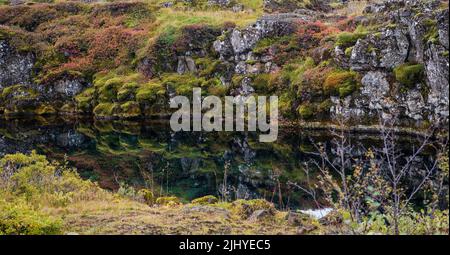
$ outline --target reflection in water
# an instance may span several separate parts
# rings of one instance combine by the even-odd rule
[[[121,182],[136,187],[147,187],[158,195],[172,194],[187,200],[210,194],[229,199],[237,199],[264,198],[275,203],[280,207],[301,208],[311,208],[315,207],[309,196],[294,186],[287,184],[292,182],[301,184],[306,178],[302,163],[313,157],[314,146],[311,141],[329,143],[331,138],[329,132],[307,131],[289,128],[281,129],[277,143],[258,143],[258,135],[254,133],[202,132],[172,132],[166,121],[148,121],[136,122],[114,121],[94,121],[87,119],[65,120],[55,117],[50,119],[30,119],[0,120],[0,155],[19,151],[28,152],[34,149],[50,158],[62,160],[66,154],[69,162],[79,170],[81,176],[98,182],[101,187],[116,190]],[[360,134],[349,137],[357,143],[375,145],[380,142],[373,136]],[[355,156],[364,152],[355,149]]]

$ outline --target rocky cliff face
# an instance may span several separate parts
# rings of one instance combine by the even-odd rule
[[[39,114],[69,112],[92,113],[99,117],[115,117],[124,118],[157,115],[167,110],[165,105],[173,96],[188,93],[192,87],[201,86],[208,94],[227,95],[277,94],[280,98],[280,107],[284,119],[331,120],[341,115],[358,123],[374,123],[380,114],[383,118],[398,116],[405,125],[419,126],[430,122],[447,124],[449,112],[448,1],[402,0],[389,0],[367,5],[361,15],[355,17],[339,14],[339,8],[346,8],[346,3],[334,8],[328,1],[263,1],[260,6],[265,13],[249,26],[240,26],[227,22],[218,27],[202,23],[183,26],[174,31],[168,30],[150,39],[145,37],[144,28],[157,27],[145,6],[139,4],[117,3],[102,5],[93,4],[88,19],[97,20],[99,14],[113,17],[106,27],[93,23],[92,27],[73,17],[82,8],[77,4],[68,4],[43,11],[44,15],[32,24],[17,17],[31,10],[41,13],[31,7],[4,7],[0,30],[20,26],[22,33],[42,33],[50,47],[63,54],[43,60],[40,50],[15,48],[10,42],[16,40],[13,33],[0,32],[0,113],[9,114],[33,112]],[[238,1],[208,1],[204,4],[186,1],[181,4],[191,10],[197,8],[212,8],[242,14],[254,11]],[[70,24],[77,20],[75,29],[90,28],[93,34],[79,34],[92,41],[84,42],[65,33],[51,33],[49,29],[62,21]],[[101,42],[118,45],[111,48],[94,44]],[[173,3],[157,7],[164,9],[173,8]],[[152,42],[145,46],[144,41]]]
[[[6,40],[0,40],[0,90],[7,87],[18,84],[30,84],[31,80],[31,74],[34,63],[34,58],[32,54],[28,52],[23,53],[17,52],[17,50],[11,47]]]
[[[345,97],[333,96],[329,97],[333,104],[330,109],[331,117],[340,115],[357,120],[369,118],[376,118],[380,114],[385,118],[395,115],[405,120],[411,120],[416,123],[423,121],[430,121],[447,123],[449,110],[448,105],[448,70],[449,66],[448,53],[448,9],[439,9],[441,1],[388,1],[388,2],[366,6],[365,12],[368,18],[360,19],[364,22],[373,24],[375,20],[389,20],[390,24],[386,26],[380,26],[370,33],[359,38],[354,45],[336,46],[333,55],[333,59],[339,68],[355,71],[360,75],[360,90]],[[291,34],[300,20],[305,21],[317,20],[317,12],[310,12],[305,15],[291,13],[265,16],[249,28],[242,30],[235,29],[225,32],[225,39],[216,41],[214,45],[222,60],[233,62],[235,68],[234,73],[244,75],[275,72],[278,68],[272,61],[274,56],[266,55],[258,57],[252,51],[258,41],[266,37],[277,37]],[[407,70],[400,69],[400,66],[415,65],[422,70],[418,70],[419,74],[405,88],[405,81],[396,80],[395,68],[399,68],[397,76],[415,76]],[[402,70],[407,73],[401,74]],[[247,82],[247,86],[252,86]]]
[[[349,62],[340,64],[362,74],[361,86],[361,93],[358,97],[344,98],[342,103],[334,97],[337,106],[332,109],[333,114],[342,112],[346,115],[357,116],[375,114],[380,111],[385,114],[391,114],[395,111],[410,119],[418,121],[448,121],[448,90],[449,65],[448,52],[448,37],[443,36],[448,34],[448,9],[442,10],[437,10],[440,2],[436,1],[424,4],[419,1],[388,1],[388,2],[366,7],[366,13],[375,13],[374,17],[388,18],[393,24],[389,27],[383,27],[376,33],[368,35],[358,40],[351,50],[350,59],[343,57],[343,49],[336,47],[335,54]],[[423,74],[413,78],[406,89],[400,80],[392,80],[393,71],[397,67],[413,63],[422,69],[418,71]]]

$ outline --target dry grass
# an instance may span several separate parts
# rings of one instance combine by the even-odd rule
[[[336,9],[334,12],[335,14],[345,16],[358,16],[363,14],[363,11],[365,7],[369,4],[378,3],[383,2],[383,0],[351,0],[353,1],[349,1],[347,5],[346,5],[341,8]]]
[[[235,12],[226,10],[210,11],[177,10],[170,8],[159,9],[156,20],[153,25],[157,28],[152,31],[152,35],[159,34],[170,27],[174,28],[178,28],[189,25],[200,24],[215,26],[223,25],[224,23],[231,22],[235,23],[239,27],[244,27],[256,21],[262,14],[260,11],[253,11]]]
[[[286,220],[284,219],[285,213],[279,212],[273,217],[266,220],[255,222],[242,219],[228,210],[215,206],[208,206],[194,207],[190,205],[166,206],[150,207],[144,204],[122,198],[115,198],[112,196],[103,200],[86,201],[72,204],[66,207],[58,209],[47,208],[46,210],[49,214],[60,217],[64,220],[65,224],[64,228],[66,233],[89,234],[210,234],[296,234],[298,228],[287,224]],[[194,208],[202,208],[198,211]]]

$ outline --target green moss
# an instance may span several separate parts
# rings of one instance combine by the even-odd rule
[[[75,107],[74,103],[67,103],[65,104],[61,107],[59,111],[65,113],[72,113],[76,112],[76,105]]]
[[[330,109],[333,105],[332,101],[329,99],[327,99],[325,100],[319,104],[317,108],[318,112],[323,113],[327,113],[331,110]]]
[[[291,93],[286,93],[288,92],[281,94],[279,97],[279,108],[281,115],[285,116],[283,117],[291,118],[295,116],[293,113],[293,103],[295,99],[293,94]]]
[[[118,89],[123,85],[122,81],[123,80],[118,77],[116,77],[108,80],[101,84],[95,84],[96,87],[98,87],[98,100],[101,102],[113,102],[116,100],[117,96]]]
[[[350,57],[353,49],[353,46],[346,48],[345,51],[345,55],[348,57]]]
[[[335,95],[339,95],[340,97],[344,97],[349,95],[355,91],[359,86],[357,79],[357,73],[350,71],[336,71],[330,73],[325,80],[324,85],[324,89],[327,94]]]
[[[151,81],[143,85],[136,90],[136,98],[138,102],[147,103],[151,103],[156,102],[158,98],[165,96],[166,92],[165,88],[163,87],[161,83],[159,83]]]
[[[423,80],[424,70],[424,66],[421,64],[416,64],[406,63],[394,68],[394,74],[397,81],[408,88],[413,88],[416,84],[421,82]]]
[[[239,199],[241,200],[237,200],[232,203],[233,209],[232,207],[232,212],[240,216],[245,219],[249,217],[252,213],[258,210],[266,210],[272,213],[275,209],[273,204],[263,199],[245,200]]]
[[[201,77],[205,77],[209,78],[215,76],[225,73],[227,70],[227,66],[222,61],[209,58],[199,58],[195,60],[195,62],[199,70],[197,74]]]
[[[397,24],[395,23],[391,23],[387,25],[386,24],[386,28],[391,29],[392,30],[397,28]]]
[[[426,31],[426,32],[423,38],[426,43],[438,43],[439,41],[439,35],[438,31],[437,22],[438,21],[430,19],[426,19],[422,21],[425,27]]]
[[[117,96],[117,100],[119,101],[123,101],[127,100],[132,99],[134,98],[136,91],[136,90],[139,86],[140,85],[136,82],[129,82],[124,84],[118,89]]]
[[[133,101],[129,101],[120,105],[120,111],[119,115],[120,117],[129,118],[137,117],[141,115],[141,111],[138,103]]]
[[[77,104],[78,109],[84,112],[90,112],[92,109],[92,103],[94,98],[95,88],[91,87],[86,89],[81,93],[75,97],[75,100]]]
[[[299,106],[298,111],[299,113],[301,118],[307,120],[312,118],[314,114],[314,108],[309,104],[303,104]]]
[[[219,203],[217,202],[219,201],[215,196],[209,195],[207,196],[206,196],[192,200],[191,204],[202,205],[206,205]]]
[[[160,198],[156,199],[156,203],[157,205],[168,206],[177,205],[181,204],[181,202],[179,198],[172,196],[170,197],[158,197]]]
[[[40,105],[35,111],[36,114],[41,115],[52,114],[56,113],[56,111],[53,106],[46,104],[42,104],[44,105]]]
[[[155,198],[153,192],[147,189],[142,189],[138,191],[138,195],[139,195],[143,198],[144,202],[150,206],[152,206],[155,202]]]
[[[253,87],[255,88],[256,92],[264,92],[268,90],[270,81],[270,74],[259,74],[261,75],[257,75],[253,80]]]
[[[177,95],[192,96],[192,92],[195,87],[207,88],[210,84],[207,79],[206,79],[202,77],[197,77],[193,75],[189,74],[186,75],[170,74],[162,77],[162,83],[164,87],[170,87],[176,90]]]
[[[281,76],[282,79],[287,82],[291,85],[291,88],[298,87],[302,84],[303,80],[303,75],[308,69],[312,69],[315,66],[313,58],[308,57],[307,58],[301,61],[294,62],[287,65],[283,68]]]
[[[37,97],[38,93],[34,90],[24,85],[15,85],[13,86],[7,87],[3,89],[1,96],[4,100],[11,99],[15,100],[28,99],[33,99]]]
[[[347,48],[352,46],[356,43],[358,39],[364,38],[368,33],[363,27],[359,27],[353,32],[345,32],[339,33],[336,37],[336,39],[335,46],[339,46],[343,48]]]
[[[291,36],[285,36],[281,37],[271,37],[265,38],[259,41],[254,48],[253,51],[256,54],[262,54],[268,50],[271,47],[277,44],[289,44],[292,38]]]
[[[100,103],[95,107],[93,111],[96,117],[112,117],[116,115],[120,110],[120,105],[119,105],[115,103]]]
[[[106,103],[109,102],[126,101],[134,99],[135,93],[136,88],[139,87],[139,84],[143,79],[142,75],[128,70],[122,71],[117,70],[104,74],[100,74],[96,76],[94,82],[95,94],[95,98],[98,102],[102,102]]]
[[[228,87],[223,85],[220,81],[221,80],[215,79],[215,85],[210,85],[208,88],[208,93],[209,95],[222,96],[226,96],[228,93]]]

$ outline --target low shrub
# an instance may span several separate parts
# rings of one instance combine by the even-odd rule
[[[62,222],[60,219],[52,217],[33,209],[31,206],[21,201],[8,202],[0,198],[0,235],[54,235],[62,233]]]
[[[9,198],[13,198],[17,200],[22,200],[34,208],[38,208],[42,206],[47,206],[60,207],[82,199],[87,196],[92,197],[102,194],[96,185],[89,181],[83,181],[75,170],[67,167],[66,164],[62,165],[55,162],[49,162],[45,156],[38,155],[33,151],[29,156],[21,153],[7,155],[0,159],[0,190],[0,200],[3,195]]]
[[[349,95],[355,91],[358,87],[357,74],[351,71],[337,71],[329,74],[325,80],[324,85],[324,89],[326,93],[333,95],[339,95],[340,97],[344,97]]]
[[[209,195],[207,196],[206,196],[192,200],[191,204],[202,205],[214,204],[218,203],[219,200],[215,196]]]
[[[156,199],[156,203],[157,205],[166,206],[171,206],[180,205],[181,203],[181,201],[176,197],[172,196],[170,197],[160,197]]]
[[[155,198],[153,192],[147,189],[142,189],[138,191],[138,195],[142,197],[145,203],[149,205],[150,206],[154,204],[155,202]]]

